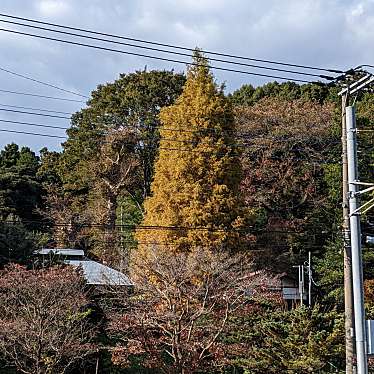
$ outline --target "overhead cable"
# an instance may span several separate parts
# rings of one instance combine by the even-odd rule
[[[250,134],[236,134],[233,139],[238,139],[242,140],[245,144],[251,143],[254,141],[274,141],[278,143],[287,143],[292,142],[293,147],[295,145],[295,141],[298,143],[303,143],[303,139],[297,139],[293,138],[292,140],[288,139],[284,139],[275,137],[267,137],[259,136],[255,137]],[[160,141],[181,143],[184,144],[192,144],[197,145],[196,140],[187,140],[161,137]],[[5,122],[16,123],[28,125],[33,126],[44,126],[44,124],[38,124],[27,122],[23,122],[3,120],[0,119],[0,121]],[[227,143],[221,144],[224,146],[233,147],[240,147],[247,146],[244,144],[240,144],[236,143]],[[169,131],[184,132],[188,130],[174,129],[164,129],[160,127],[161,129]],[[56,128],[68,130],[71,127],[51,127]],[[330,144],[340,144],[339,140],[327,143]],[[188,132],[194,132],[199,133],[204,130],[191,130]],[[27,114],[40,115],[44,114],[32,113]],[[146,140],[146,138],[139,137],[140,140]],[[57,117],[60,118],[64,118],[69,119],[68,117]],[[293,148],[293,150],[297,151],[301,150]],[[104,141],[99,141],[97,142],[102,143],[100,142],[107,143]],[[107,134],[102,134],[100,135],[104,136]],[[28,113],[26,112],[20,112],[23,113]],[[48,117],[48,115],[43,115]],[[326,144],[323,145],[326,146]]]
[[[53,138],[63,139],[66,140],[66,137],[62,136],[58,136],[49,134],[44,134],[27,132],[21,131],[12,130],[0,129],[0,132],[12,133],[29,135],[36,136],[46,137]]]
[[[85,101],[72,99],[57,97],[55,97],[43,95],[32,93],[27,93],[23,92],[0,89],[0,92],[13,94],[20,95],[37,97],[42,98],[57,100],[64,101],[72,102],[85,103]]]
[[[62,139],[67,140],[67,136],[57,136],[49,134],[44,134],[28,132],[11,130],[4,129],[0,129],[0,132],[16,133],[21,134],[46,137]],[[293,158],[286,158],[292,161],[299,161],[305,163],[314,165],[323,164],[339,164],[340,162],[334,160],[328,161],[312,161],[300,158],[291,157]],[[183,152],[194,153],[208,153],[211,151],[199,151],[192,149],[171,148],[167,147],[158,147],[159,150],[163,150]],[[227,151],[226,153],[215,153],[215,156],[223,156],[227,155]],[[270,157],[270,159],[277,160],[282,160],[285,158],[277,157]],[[240,156],[237,153],[236,156]]]
[[[285,143],[290,142],[290,140],[284,139],[267,138],[259,137],[250,137],[252,138],[238,136],[234,137],[237,139],[246,139],[241,143],[226,143],[222,145],[225,146],[235,148],[247,148],[249,144],[253,145],[253,142],[257,142],[262,140],[266,141],[270,141],[274,140],[277,142],[281,142]],[[8,120],[0,119],[0,122],[3,122],[15,124],[19,124],[29,126],[41,127],[59,129],[68,130],[70,127],[65,127],[34,123],[28,122]],[[193,144],[196,146],[195,142],[191,140],[182,140],[171,138],[162,138],[159,140],[167,142],[172,142],[186,144]],[[265,144],[256,148],[256,149],[260,149],[269,148]],[[329,142],[328,145],[341,144],[337,140],[336,142]],[[292,151],[303,151],[303,149],[299,148],[292,148]],[[145,138],[140,137],[139,140],[144,142]],[[132,143],[121,143],[124,145],[132,145]],[[104,141],[99,141],[99,143],[107,143]],[[164,147],[160,147],[159,149],[164,149]],[[193,151],[193,149],[187,149]],[[199,144],[202,145],[201,141]],[[323,145],[326,147],[326,144]]]
[[[90,48],[123,54],[130,55],[147,58],[155,60],[163,61],[193,66],[206,66],[212,69],[237,73],[248,75],[282,80],[299,82],[304,83],[314,83],[316,82],[306,80],[280,76],[271,75],[240,70],[226,68],[210,65],[204,65],[193,62],[189,62],[185,61],[167,58],[150,55],[143,54],[100,46],[67,40],[50,37],[36,34],[29,33],[13,30],[8,29],[0,28],[0,31],[26,36],[38,38],[42,39],[47,40],[55,41],[67,44]]]
[[[62,88],[52,84],[41,81],[25,75],[0,67],[0,71],[1,71],[26,79],[37,83],[43,85],[62,91],[68,93],[88,99],[88,97],[79,93]]]
[[[67,127],[63,127],[51,125],[41,124],[32,123],[28,122],[16,121],[1,119],[0,118],[0,122],[7,123],[24,125],[29,126],[41,127],[46,128],[61,129],[65,130],[69,129]]]
[[[197,231],[220,232],[238,233],[246,232],[262,234],[271,234],[275,233],[280,234],[298,234],[302,235],[306,232],[288,229],[286,230],[279,230],[256,229],[252,226],[248,226],[244,229],[226,228],[217,228],[205,226],[191,226],[169,225],[147,225],[141,224],[137,225],[133,224],[116,224],[113,226],[105,224],[84,223],[76,225],[83,229],[87,227],[110,229],[115,228],[124,229],[132,231],[137,230],[158,230],[181,231],[186,230]],[[4,220],[0,222],[1,223],[17,224],[22,223],[38,223],[51,226],[64,227],[69,227],[73,224],[70,222],[46,222],[40,219],[32,219],[34,220],[14,221]],[[309,233],[309,235],[323,234],[325,233],[319,231],[314,233]]]
[[[195,49],[170,44],[162,43],[141,39],[122,36],[80,28],[42,21],[29,18],[15,16],[7,14],[1,13],[0,14],[1,17],[20,20],[25,21],[32,23],[40,24],[66,29],[77,31],[119,39],[132,41],[150,45],[156,45],[158,46],[193,52]],[[272,60],[254,58],[218,52],[211,51],[202,49],[201,52],[206,54],[232,58],[251,61],[259,62],[276,65],[295,67],[304,69],[313,70],[324,71],[332,73],[344,73],[344,71],[339,69],[325,68],[306,65],[302,65]]]
[[[3,104],[0,103],[0,106],[5,107],[23,109],[36,111],[47,112],[62,114],[67,114],[71,116],[72,114],[71,112],[67,112],[54,110],[45,109],[29,107],[15,105]]]
[[[0,111],[16,113],[31,115],[39,116],[56,118],[63,119],[70,119],[70,117],[56,115],[40,113],[36,113],[24,111],[19,110],[9,109],[0,108]]]
[[[0,18],[0,22],[17,25],[18,26],[27,27],[39,30],[77,37],[82,38],[103,42],[143,49],[174,55],[182,56],[190,58],[192,54],[166,50],[158,48],[149,47],[128,43],[120,42],[113,40],[96,37],[53,29],[37,26],[17,22],[2,20]],[[229,64],[261,69],[287,73],[300,75],[309,76],[320,78],[328,80],[334,80],[335,78],[331,76],[324,75],[292,70],[289,69],[277,68],[245,63],[221,59],[214,58],[210,57],[208,61],[211,61]]]

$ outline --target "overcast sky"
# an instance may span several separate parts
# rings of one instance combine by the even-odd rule
[[[374,64],[374,0],[173,0],[1,0],[0,13],[8,14],[137,38],[190,47],[198,46],[204,49],[245,56],[318,66],[344,69],[362,64]],[[132,72],[138,69],[172,69],[184,72],[184,65],[161,62],[139,57],[123,55],[10,34],[0,30],[0,67],[88,95],[99,84],[115,80],[120,73]],[[16,105],[70,112],[78,110],[85,104],[0,93],[0,104]],[[75,99],[79,98],[5,73],[0,71],[0,89],[19,91]],[[0,132],[0,148],[11,142],[29,146],[36,151],[47,145],[50,149],[59,149],[60,140]],[[270,80],[226,72],[215,72],[217,81],[226,83],[227,91],[233,91],[246,82],[257,86]],[[63,119],[55,119],[0,111],[0,119],[67,126],[70,121]],[[9,129],[58,135],[64,136],[63,131],[10,124],[0,122],[0,129]],[[36,31],[2,23],[0,27],[31,32]],[[120,49],[138,51],[125,46],[113,46]]]

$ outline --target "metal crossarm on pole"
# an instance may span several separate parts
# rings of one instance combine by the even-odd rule
[[[358,208],[353,212],[352,211],[351,215],[358,213],[363,214],[365,213],[373,207],[374,203],[374,198],[371,199]],[[370,205],[369,206],[369,207],[366,206]],[[364,210],[362,209],[365,208]]]
[[[367,82],[370,78],[374,77],[370,74],[368,74],[366,75],[358,80],[358,81],[352,83],[348,86],[342,89],[338,94],[340,96],[342,96],[348,94],[352,94],[354,89],[355,91],[358,86],[360,87],[360,89],[364,88],[368,84]]]
[[[348,105],[350,97],[355,93],[354,102],[357,98],[357,94],[361,91],[367,91],[370,87],[374,85],[374,75],[361,70],[360,74],[366,74],[354,81],[348,82],[346,85],[338,94],[342,99],[342,153],[343,217],[344,259],[344,288],[345,310],[345,330],[346,352],[346,374],[353,374],[353,350],[354,346],[353,336],[356,336],[356,341],[360,341],[358,349],[356,349],[357,357],[357,368],[359,371],[354,374],[367,374],[367,364],[365,336],[365,318],[363,306],[363,284],[362,271],[360,221],[359,222],[360,215],[374,207],[372,200],[359,207],[358,198],[366,192],[372,191],[373,183],[360,182],[358,179],[357,168],[357,131],[355,124],[354,109]],[[349,172],[355,176],[351,176],[349,188],[348,187],[348,175],[347,134],[350,134],[350,167],[353,162],[356,166]],[[359,322],[356,319],[355,324],[356,329],[353,328],[353,315],[360,315]],[[354,124],[354,128],[347,129],[346,122],[349,118],[350,124]],[[370,187],[359,191],[359,186]],[[349,226],[352,220],[356,224],[352,227]],[[359,130],[365,132],[374,130]],[[360,299],[358,305],[356,298]],[[354,333],[358,326],[359,330]],[[354,244],[351,242],[354,237]],[[350,233],[350,228],[354,233]],[[355,251],[353,260],[353,251]],[[355,268],[353,272],[353,265]]]
[[[351,90],[350,93],[353,94],[361,90],[374,82],[374,76],[371,75],[369,79],[368,79],[364,82],[359,85]]]

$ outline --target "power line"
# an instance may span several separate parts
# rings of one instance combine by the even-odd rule
[[[91,48],[101,50],[124,54],[148,58],[156,60],[176,63],[185,65],[200,66],[206,66],[212,69],[237,73],[248,75],[282,80],[299,82],[304,83],[314,83],[314,82],[305,80],[286,77],[277,76],[245,71],[214,66],[210,65],[202,65],[197,63],[160,57],[121,50],[110,48],[89,44],[67,40],[55,38],[12,30],[0,28],[0,31],[26,36],[27,36],[69,44],[79,46]]]
[[[0,16],[8,18],[21,20],[33,23],[46,25],[61,28],[93,34],[110,37],[118,39],[127,40],[151,45],[155,45],[164,47],[193,52],[195,49],[180,46],[163,43],[128,37],[107,33],[100,32],[86,29],[62,25],[54,23],[45,22],[33,19],[21,17],[14,16],[7,14],[1,14],[0,12]],[[271,60],[253,58],[236,55],[217,52],[205,50],[201,50],[202,53],[213,55],[238,59],[259,62],[276,65],[295,67],[304,69],[313,70],[323,71],[340,74],[345,72],[339,69],[323,68],[319,67],[282,62]]]
[[[43,85],[62,91],[68,93],[88,99],[88,97],[79,93],[62,88],[52,84],[41,81],[25,75],[17,73],[13,71],[0,67],[0,71],[6,72],[13,75],[32,81],[37,83]]]
[[[255,250],[255,248],[262,248],[258,251],[264,251],[270,249],[268,248],[275,249],[290,249],[291,244],[278,244],[268,243],[264,244],[247,242],[246,244],[246,248]],[[137,245],[162,246],[175,247],[179,244],[170,242],[152,241],[122,240],[121,243]],[[90,238],[92,242],[91,243],[103,243],[109,244],[115,242],[115,239],[111,239],[99,238]],[[201,248],[225,247],[225,243],[218,245],[206,245],[194,244],[194,246]],[[302,246],[305,248],[321,248],[321,245],[314,245],[306,244]],[[75,241],[69,240],[68,243],[76,243]],[[83,247],[86,248],[90,247],[90,243],[89,245]],[[105,234],[101,235],[105,237]]]
[[[204,226],[187,226],[165,225],[142,225],[116,224],[113,226],[105,224],[83,223],[85,224],[76,224],[81,228],[102,228],[106,229],[119,228],[125,229],[130,231],[139,230],[152,230],[183,231],[183,230],[200,231],[234,233],[245,233],[270,234],[276,233],[279,234],[297,234],[304,235],[306,232],[294,230],[262,230],[256,229],[252,226],[247,226],[247,229],[221,228],[223,229]],[[69,227],[73,224],[70,222],[57,222],[51,223],[40,220],[32,220],[14,221],[2,220],[0,223],[19,224],[38,223],[51,226],[64,227]],[[310,235],[313,236],[324,234],[319,231]]]
[[[234,138],[241,139],[245,139],[245,144],[229,143],[223,144],[224,146],[231,147],[238,147],[240,148],[247,147],[249,143],[262,140],[264,141],[268,141],[285,142],[283,143],[291,142],[291,140],[285,139],[279,139],[272,137],[267,138],[259,137],[251,137],[251,138],[240,136],[239,135]],[[64,127],[56,126],[41,124],[27,122],[7,120],[0,119],[0,122],[4,122],[32,126],[47,127],[51,128],[68,130],[71,127]],[[183,140],[168,138],[160,138],[161,141],[182,143],[191,144],[195,144],[195,142],[191,140]],[[329,145],[335,144],[339,144],[339,142],[328,142]],[[292,151],[303,151],[303,149],[297,149],[293,148]],[[134,143],[121,143],[126,145],[130,145]],[[98,141],[98,143],[107,143],[104,141]],[[140,138],[138,139],[144,141],[144,138]],[[264,146],[260,147],[263,148]]]
[[[233,138],[237,139],[241,139],[248,142],[252,140],[274,141],[279,142],[286,143],[291,142],[295,143],[295,141],[301,143],[305,140],[292,138],[293,139],[286,139],[277,137],[273,137],[267,136],[268,137],[260,136],[255,137],[250,133],[243,133],[241,134],[233,134]],[[188,133],[196,133],[200,135],[204,135],[204,132],[217,132],[216,129],[202,128],[166,128],[161,125],[157,125],[152,127],[155,129],[159,129],[164,131]],[[71,117],[67,117],[50,115],[41,113],[36,113],[14,110],[0,108],[0,111],[10,112],[47,117],[59,118],[64,119],[71,119]],[[182,140],[171,138],[167,138],[161,137],[160,140],[169,141],[169,142],[188,143],[195,144],[195,140]],[[139,125],[129,126],[127,124],[123,126],[136,128],[138,127],[146,129],[148,127]],[[33,126],[37,124],[33,123],[25,122],[18,122],[14,121],[14,123],[21,123],[26,125],[28,124]],[[238,144],[226,143],[223,145],[230,146],[236,145]],[[340,144],[340,142],[329,142],[329,144]],[[103,136],[108,135],[105,133],[99,134]],[[63,127],[65,129],[69,129],[71,127]],[[359,130],[362,131],[372,131],[370,130]],[[34,109],[36,110],[45,110],[43,109]],[[25,107],[18,107],[21,108],[27,108]],[[55,127],[56,128],[62,128],[62,127]],[[67,113],[66,111],[61,113]],[[145,137],[143,140],[147,140]],[[306,140],[310,142],[310,139]],[[33,109],[35,108],[28,108]]]
[[[24,109],[29,110],[39,111],[43,112],[47,112],[63,114],[67,114],[71,116],[74,113],[61,111],[52,110],[37,108],[21,106],[5,104],[1,104],[0,102],[0,106],[12,108]]]
[[[53,135],[47,134],[34,133],[21,131],[12,130],[0,129],[0,132],[12,133],[21,134],[36,136],[46,137],[53,138],[63,139],[66,140],[66,137]]]
[[[366,64],[362,64],[364,65],[360,65],[353,69],[353,70],[357,70],[365,67],[371,68],[374,68],[374,65]]]
[[[197,128],[193,128],[181,127],[177,129],[164,127],[163,125],[156,125],[151,127],[154,129],[158,129],[166,131],[176,132],[197,133],[206,132],[210,132],[217,133],[217,129],[213,129],[203,128],[205,129]],[[4,104],[0,104],[2,106],[13,108],[25,109],[37,111],[52,112],[52,113],[69,114],[71,117],[53,116],[57,118],[67,119],[71,119],[73,113],[60,111],[50,110],[45,109],[28,107]],[[17,113],[32,115],[43,116],[42,114],[29,112],[19,111],[12,110],[0,109],[2,111],[16,112]],[[149,127],[142,125],[136,125],[135,123],[134,128],[141,128],[146,129]],[[232,130],[225,130],[228,132],[232,133]],[[128,126],[127,124],[124,126]]]
[[[49,134],[44,134],[12,130],[0,129],[0,132],[16,133],[28,135],[39,136],[45,137],[62,139],[67,140],[67,136],[57,136]],[[339,164],[339,162],[334,160],[328,161],[312,161],[300,158],[294,158],[296,157],[288,158],[291,161],[298,161],[313,165],[324,164]],[[199,150],[189,149],[174,148],[164,147],[158,147],[159,150],[177,151],[181,152],[196,153],[209,153],[210,151]],[[278,157],[270,157],[270,159],[277,160],[283,160],[286,158]],[[227,155],[227,153],[215,153],[215,156],[223,156]]]
[[[39,124],[27,122],[17,121],[8,120],[0,119],[0,122],[2,122],[16,124],[31,126],[47,128],[60,129],[66,130],[69,128],[56,126],[51,125]]]
[[[104,42],[120,45],[143,49],[186,57],[191,57],[191,54],[166,50],[158,48],[149,47],[128,43],[120,42],[108,39],[84,35],[70,32],[58,30],[16,22],[3,20],[0,19],[0,22],[17,25],[23,27],[27,27],[39,30],[67,35],[77,37]],[[334,77],[324,75],[291,70],[287,69],[277,68],[270,67],[252,64],[238,62],[214,58],[209,57],[210,62],[211,61],[236,65],[254,68],[288,73],[315,77],[324,79],[329,80],[334,80]]]
[[[47,114],[40,113],[36,113],[24,111],[19,110],[9,109],[0,108],[0,111],[8,112],[25,114],[29,115],[33,115],[45,117],[49,117],[63,119],[70,119],[70,117],[61,116],[57,115]]]
[[[20,95],[30,96],[42,98],[57,100],[73,102],[85,103],[85,101],[72,99],[57,97],[48,96],[31,93],[27,93],[23,92],[0,89],[0,92],[13,94]],[[1,32],[1,28],[0,30]]]
[[[190,129],[192,128],[180,128],[176,129],[170,128],[166,128],[161,125],[152,127],[165,131],[178,132],[197,133],[201,135],[205,132],[218,132],[214,129],[200,128]],[[292,140],[286,139],[282,139],[274,137],[252,137],[250,133],[246,134],[244,133],[242,134],[235,134],[234,137],[236,139],[242,139],[248,142],[252,140],[258,140],[282,142],[287,143]],[[36,113],[14,110],[0,108],[0,111],[12,112],[24,114],[65,119],[72,119],[69,117],[67,117]],[[43,124],[38,124],[26,122],[10,121],[0,120],[0,122],[6,122],[15,123],[33,126],[48,127],[67,130],[71,127],[65,127],[47,126]],[[182,140],[166,138],[161,138],[160,140],[171,142],[188,143],[195,144],[195,141],[191,140]],[[227,144],[227,143],[223,145],[229,146],[233,146],[241,148],[246,146],[239,144]],[[340,144],[340,142],[331,142],[328,144]],[[295,139],[299,142],[303,142],[303,139]],[[28,109],[41,110],[45,109],[38,109],[30,108]],[[296,151],[300,151],[300,149],[292,149]],[[138,126],[142,128],[147,128],[144,126]],[[291,142],[295,142],[294,137]],[[370,130],[360,130],[363,131],[372,131]],[[25,108],[24,106],[19,108]],[[66,111],[61,113],[67,113]]]
[[[262,234],[267,233],[274,233],[291,234],[293,233],[302,235],[307,233],[300,231],[294,230],[286,229],[288,230],[274,229],[257,229],[252,226],[246,226],[246,229],[240,229],[239,232],[243,231],[243,232]],[[115,224],[114,227],[119,228],[123,227],[129,230],[140,228],[148,228],[152,229],[152,227],[157,228],[161,231],[164,226],[166,229],[175,227],[176,229],[186,227],[184,226],[172,226],[150,225],[139,225],[119,224]],[[21,221],[15,220],[12,221],[4,219],[6,220],[0,220],[0,223],[23,224],[39,223],[46,225],[57,225],[51,222],[46,219],[38,219],[26,220],[22,219]],[[105,224],[95,224],[63,222],[59,222],[63,226],[70,226],[75,224],[79,228],[83,228],[89,225],[92,227],[110,227]],[[321,229],[317,232],[312,232],[313,236],[321,234],[328,234],[328,231],[326,229],[326,225],[319,225],[315,224],[313,227]],[[9,209],[15,211],[20,207],[13,203],[8,203],[5,205],[0,205],[0,209]],[[21,207],[28,207],[37,209],[38,204],[34,204],[23,202]],[[201,226],[202,229],[207,229],[211,230],[213,228],[205,226]],[[193,227],[187,225],[187,228],[193,229]],[[236,233],[238,229],[233,229]],[[250,232],[247,230],[251,230]]]
[[[58,129],[67,130],[70,128],[68,127],[64,127],[42,124],[32,123],[28,122],[18,121],[6,120],[0,119],[0,123],[1,122],[24,125],[27,126],[33,126],[38,127]],[[224,144],[225,146],[235,148],[248,148],[249,143],[261,140],[267,141],[272,140],[276,140],[273,138],[254,137],[246,140],[245,144],[229,143],[231,144]],[[194,144],[193,141],[173,139],[166,138],[162,138],[163,141],[172,142]],[[264,149],[269,148],[265,145],[261,146],[256,145],[256,150],[260,149]],[[279,139],[278,138],[277,142],[289,142],[289,140]],[[300,148],[297,149],[293,148],[292,151],[305,151]],[[330,142],[329,145],[335,144],[339,144],[339,142]],[[192,149],[188,149],[188,151],[199,152]],[[160,147],[157,149],[169,149],[164,147]],[[133,143],[121,143],[125,145],[127,144],[130,145]],[[105,141],[102,142],[105,143]]]
[[[161,125],[157,125],[152,127],[154,129],[159,129],[163,131],[177,132],[196,133],[202,136],[206,132],[212,132],[216,133],[218,131],[216,129],[204,128],[188,128],[184,127],[180,128],[168,128]],[[298,139],[292,138],[292,140],[273,137],[264,137],[262,136],[254,137],[249,133],[245,133],[241,134],[237,134],[233,135],[235,139],[241,139],[249,141],[252,140],[260,140],[269,141],[274,140],[278,142],[295,142],[295,140],[299,142],[303,141],[302,139]],[[58,116],[40,113],[36,113],[16,110],[6,109],[0,108],[0,111],[11,112],[32,115],[64,119],[71,119],[71,117]],[[184,143],[196,143],[192,140],[182,140],[165,138],[161,138],[161,140],[173,142]],[[33,126],[37,124],[25,122],[17,122],[23,124]],[[139,125],[135,125],[132,127],[137,128],[137,127],[146,129],[148,127]],[[43,111],[49,111],[44,109],[27,108],[29,109]],[[24,108],[28,107],[24,107],[13,106],[11,107]],[[59,113],[63,113],[72,114],[67,112],[56,112]],[[235,144],[226,144],[224,145],[230,146]],[[69,129],[69,127],[65,127],[62,129]],[[360,130],[363,131],[370,131],[368,130]],[[55,112],[54,110],[49,112]],[[62,128],[60,127],[54,127],[57,128]],[[128,126],[127,124],[123,126]],[[335,144],[335,142],[330,144]]]

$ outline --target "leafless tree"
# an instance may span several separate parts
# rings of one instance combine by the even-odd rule
[[[163,248],[152,248],[148,257],[133,264],[133,278],[137,288],[132,296],[124,298],[124,306],[122,312],[112,315],[111,332],[123,342],[113,350],[112,358],[114,363],[124,366],[130,366],[132,357],[140,357],[145,367],[157,368],[166,373],[189,373],[222,367],[227,364],[225,357],[225,345],[220,341],[229,319],[252,308],[250,298],[261,291],[265,282],[264,275],[253,272],[250,260],[245,256],[238,256],[211,252],[201,248],[189,253],[178,253],[167,251]]]
[[[61,248],[74,247],[85,241],[88,231],[87,227],[91,219],[91,217],[86,210],[82,215],[80,205],[83,203],[70,195],[65,193],[61,187],[54,185],[45,186],[47,193],[45,199],[45,209],[41,211],[47,222],[50,221],[54,224],[52,226],[53,238],[56,246]]]
[[[70,267],[63,268],[57,267],[40,270],[26,270],[23,266],[13,265],[0,272],[0,351],[10,366],[16,367],[18,371],[26,374],[67,373],[77,363],[94,352],[95,348],[92,342],[94,335],[94,329],[88,319],[91,310],[87,308],[88,300],[84,290],[84,282],[82,276]]]

